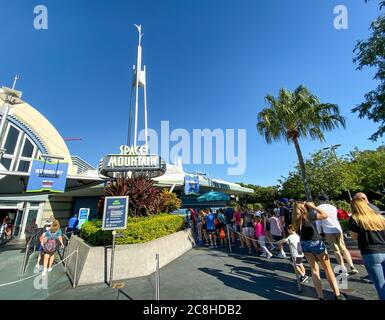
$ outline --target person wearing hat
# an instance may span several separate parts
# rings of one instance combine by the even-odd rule
[[[320,194],[318,197],[318,201],[320,204],[317,208],[327,213],[329,218],[317,221],[317,226],[318,230],[321,234],[324,233],[326,242],[328,243],[336,258],[338,263],[346,274],[357,274],[358,270],[354,266],[350,253],[346,247],[341,226],[338,220],[338,215],[337,208],[329,203],[329,197],[325,194]],[[344,262],[344,257],[349,266],[350,270],[351,271],[347,272]]]

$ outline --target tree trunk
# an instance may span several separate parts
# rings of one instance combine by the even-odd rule
[[[293,138],[293,142],[295,146],[299,162],[302,179],[304,184],[304,188],[306,196],[307,201],[313,201],[312,198],[311,192],[308,183],[307,178],[306,169],[304,161],[301,150],[299,145],[298,138]]]

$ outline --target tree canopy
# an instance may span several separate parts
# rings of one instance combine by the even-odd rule
[[[355,56],[353,61],[357,66],[357,70],[362,70],[366,67],[378,69],[377,70],[373,79],[378,81],[378,87],[365,94],[365,101],[351,110],[355,113],[358,113],[359,118],[368,118],[379,125],[377,131],[373,133],[369,139],[373,141],[376,141],[385,134],[385,15],[381,15],[374,21],[372,23],[370,27],[371,33],[370,37],[366,41],[362,40],[358,42],[354,50]],[[385,7],[385,1],[380,1],[380,10]]]
[[[340,157],[338,162],[331,153],[324,150],[321,150],[311,155],[305,164],[308,174],[309,183],[315,195],[319,193],[327,193],[331,199],[338,200],[348,200],[347,189],[353,194],[360,191],[367,193],[370,199],[382,201],[385,206],[384,190],[385,192],[385,146],[381,146],[375,150],[368,150],[360,151],[356,149],[346,155]],[[280,181],[281,187],[281,194],[287,197],[291,197],[297,199],[304,199],[304,194],[301,180],[300,169],[298,165],[294,170],[288,173],[287,177],[282,177]]]
[[[335,104],[327,103],[321,103],[318,98],[305,87],[301,85],[292,92],[286,89],[281,89],[277,97],[268,94],[265,99],[268,106],[258,113],[257,131],[262,135],[267,143],[284,139],[289,143],[293,143],[297,154],[304,190],[307,200],[312,201],[311,190],[308,183],[306,169],[299,142],[299,139],[309,137],[314,140],[325,141],[324,132],[333,130],[340,127],[346,128],[346,120],[340,113],[339,107]]]

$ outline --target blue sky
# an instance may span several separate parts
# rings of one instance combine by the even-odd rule
[[[348,129],[326,134],[327,144],[311,141],[300,141],[305,156],[327,145],[338,143],[344,144],[339,152],[344,153],[356,147],[374,149],[385,139],[373,144],[367,140],[376,127],[372,122],[357,119],[349,110],[363,100],[363,94],[377,85],[372,80],[373,71],[356,72],[353,62],[353,49],[357,40],[368,38],[370,22],[379,15],[377,0],[366,3],[362,0],[297,0],[293,1],[275,0],[264,1],[250,0],[178,0],[107,1],[0,0],[0,85],[11,85],[13,76],[17,71],[22,77],[17,88],[23,91],[24,99],[46,116],[64,137],[81,137],[83,142],[69,142],[70,151],[95,165],[104,154],[115,152],[126,141],[128,111],[132,70],[136,55],[137,36],[133,23],[141,23],[144,28],[144,60],[147,70],[150,117],[149,126],[159,131],[161,120],[169,120],[172,128],[247,129],[247,170],[243,176],[227,176],[227,165],[186,166],[189,171],[197,170],[207,172],[214,177],[263,185],[273,185],[296,164],[295,147],[284,142],[267,145],[257,133],[255,127],[258,112],[265,106],[264,97],[268,94],[276,94],[281,87],[292,89],[301,84],[307,85],[323,102],[337,103],[348,120]],[[33,28],[33,10],[36,4],[46,4],[49,14],[49,30],[37,31]],[[333,28],[334,6],[345,4],[349,11],[349,30],[337,30]]]

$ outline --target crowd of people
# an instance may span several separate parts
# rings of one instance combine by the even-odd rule
[[[303,262],[304,258],[309,264],[314,287],[317,295],[320,300],[324,299],[320,273],[320,267],[324,270],[327,280],[337,300],[346,300],[346,295],[340,292],[335,273],[342,274],[347,277],[359,273],[347,248],[339,219],[344,214],[349,218],[349,227],[351,238],[357,240],[364,264],[371,280],[374,284],[380,299],[385,301],[385,219],[378,208],[369,202],[366,195],[358,192],[351,203],[352,212],[348,214],[332,205],[327,195],[319,195],[316,203],[284,198],[275,202],[274,208],[262,209],[255,211],[250,209],[246,206],[229,207],[217,210],[209,209],[190,210],[190,218],[197,237],[198,245],[214,248],[226,246],[245,248],[251,253],[270,260],[274,255],[283,259],[287,258],[286,248],[294,262],[301,283],[309,282]],[[334,256],[339,267],[333,270],[327,246]]]

